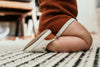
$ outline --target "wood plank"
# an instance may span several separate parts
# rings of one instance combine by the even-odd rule
[[[10,12],[3,11],[1,12],[0,10],[0,14],[1,16],[8,15],[24,15],[22,14],[26,15],[30,12],[22,12],[24,13],[20,12],[12,12],[14,11]]]
[[[0,1],[0,8],[5,8],[18,9],[28,10],[32,10],[32,7],[33,1],[31,2],[25,3],[27,2],[22,2],[10,1]]]

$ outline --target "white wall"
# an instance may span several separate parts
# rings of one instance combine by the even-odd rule
[[[95,1],[97,0],[77,0],[78,5],[78,9],[79,13],[78,12],[78,17],[77,17],[80,23],[84,25],[88,30],[90,32],[98,32],[97,18],[96,13],[96,7],[95,3],[96,5]]]

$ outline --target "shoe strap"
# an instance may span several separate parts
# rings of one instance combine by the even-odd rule
[[[72,18],[68,21],[64,24],[64,25],[59,31],[56,35],[55,39],[59,37],[60,35],[61,37],[61,35],[64,31],[64,30],[76,19]]]

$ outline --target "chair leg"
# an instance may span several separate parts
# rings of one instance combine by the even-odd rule
[[[36,12],[35,1],[33,1],[33,7],[32,14],[33,26],[34,34],[36,38],[37,32],[36,28],[35,25],[36,27],[35,23],[37,23],[37,17]]]

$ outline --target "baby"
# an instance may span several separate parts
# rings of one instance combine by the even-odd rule
[[[24,49],[24,51],[29,52],[34,51],[38,51],[42,52],[48,50],[46,51],[61,52],[74,52],[78,51],[87,50],[91,47],[92,42],[92,38],[90,34],[84,26],[80,24],[76,18],[78,13],[77,9],[77,5],[76,0],[38,0],[40,9],[42,11],[42,15],[40,17],[39,22],[40,20],[38,32],[38,36],[29,43]]]

